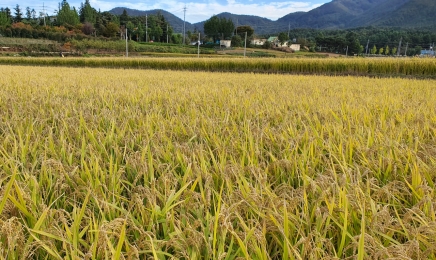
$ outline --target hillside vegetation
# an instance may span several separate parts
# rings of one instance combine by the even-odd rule
[[[254,28],[257,34],[277,34],[278,32],[287,31],[289,25],[293,28],[336,29],[344,29],[373,26],[382,27],[430,29],[436,27],[436,19],[433,18],[436,11],[436,2],[432,0],[334,0],[319,7],[307,12],[301,12],[291,13],[282,17],[275,21],[255,15],[238,15],[226,12],[218,14],[219,17],[229,18],[241,25],[248,25]],[[172,14],[164,11],[165,17],[171,20],[173,26],[179,28],[183,28],[183,20]],[[202,31],[204,21],[196,23],[186,23],[187,29],[192,31],[196,28]],[[144,15],[149,12],[153,13],[154,10],[146,11],[142,11],[125,8],[130,15]],[[109,12],[120,15],[124,8],[115,8]]]

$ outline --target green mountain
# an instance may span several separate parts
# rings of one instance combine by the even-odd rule
[[[175,33],[182,33],[183,31],[184,21],[178,17],[169,12],[160,9],[156,9],[144,11],[133,9],[122,7],[118,7],[111,9],[109,12],[115,15],[121,15],[123,12],[123,10],[127,10],[126,11],[129,16],[138,16],[155,15],[159,13],[161,13],[172,27]],[[196,29],[196,26],[188,22],[185,22],[185,30],[188,31],[188,30],[193,31]],[[198,27],[197,30],[203,30],[203,25],[202,28]]]
[[[332,29],[342,29],[373,26],[378,27],[413,28],[436,28],[436,0],[334,0],[308,12],[301,12],[291,13],[275,21],[263,17],[247,15],[238,15],[225,12],[217,15],[220,17],[230,18],[235,24],[242,25],[248,25],[254,28],[255,32],[262,35],[273,34],[295,28]],[[143,11],[117,7],[108,12],[120,15],[124,9],[132,16],[138,16],[148,14],[162,13],[172,26],[176,32],[183,32],[183,20],[172,14],[163,10],[157,10]],[[193,24],[187,22],[185,24],[186,31],[191,30],[203,30],[204,21]]]
[[[348,28],[367,26],[400,27],[405,28],[418,28],[436,26],[436,19],[434,19],[436,11],[436,1],[432,0],[334,0],[308,12],[294,22],[296,26],[301,27],[329,29]]]
[[[374,16],[371,17],[371,12],[361,17],[366,19],[365,25],[392,27],[422,28],[436,27],[436,21],[435,17],[436,13],[436,0],[389,0],[389,6],[379,6],[373,9]],[[380,12],[384,9],[387,11]],[[372,17],[375,20],[371,20]]]
[[[231,19],[236,27],[238,26],[247,25],[251,26],[254,30],[255,32],[259,34],[260,32],[265,33],[273,31],[275,31],[278,29],[276,27],[278,23],[269,19],[256,16],[248,15],[238,15],[225,12],[226,13],[221,13],[216,16],[221,17],[228,19]],[[198,28],[201,28],[201,30],[203,29],[205,21],[197,23],[193,24]]]

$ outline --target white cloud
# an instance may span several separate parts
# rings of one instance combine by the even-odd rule
[[[312,4],[309,2],[282,2],[260,3],[241,3],[233,1],[228,1],[227,5],[212,4],[208,4],[190,3],[189,6],[190,7],[189,18],[196,22],[208,19],[211,15],[216,14],[223,12],[228,12],[236,14],[253,15],[268,18],[272,20],[276,20],[281,17],[293,12],[302,11],[308,11],[317,7],[321,4]]]
[[[186,16],[186,21],[193,23],[203,21],[210,18],[212,15],[224,12],[247,15],[253,15],[268,18],[272,20],[276,20],[290,13],[300,11],[308,11],[322,5],[316,4],[310,1],[284,1],[276,0],[272,2],[247,0],[243,1],[239,0],[186,0],[185,2],[173,0],[159,1],[144,0],[140,2],[127,1],[101,0],[90,0],[91,6],[102,11],[107,11],[115,7],[125,7],[140,10],[162,9],[170,12],[183,19],[183,9],[186,4],[187,9]],[[47,0],[45,3],[49,10],[57,9],[57,4],[61,1]],[[23,10],[28,6],[38,5],[28,0],[20,1],[20,5]],[[15,7],[17,0],[5,0],[0,6],[6,6]],[[69,0],[70,5],[74,6],[78,9],[84,0]],[[38,10],[43,8],[34,8]]]
[[[183,19],[183,9],[186,4],[187,9],[186,16],[186,21],[194,23],[209,19],[212,15],[226,12],[243,15],[253,15],[268,18],[272,20],[276,20],[290,13],[300,11],[308,11],[320,6],[322,4],[314,4],[310,2],[300,2],[288,1],[282,2],[278,1],[269,3],[263,2],[256,2],[249,0],[244,3],[234,0],[227,0],[224,5],[212,0],[200,2],[188,2],[184,3],[179,1],[172,0],[164,1],[158,1],[137,3],[127,2],[110,2],[99,0],[91,0],[91,5],[102,10],[109,10],[115,7],[125,7],[140,10],[162,9],[170,12],[182,19]]]

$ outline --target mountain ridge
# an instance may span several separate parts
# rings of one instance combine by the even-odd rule
[[[249,25],[255,30],[256,34],[265,35],[286,31],[290,28],[334,29],[347,29],[361,27],[377,26],[384,27],[419,28],[425,28],[436,27],[436,21],[433,17],[436,12],[436,1],[432,0],[333,0],[307,12],[300,12],[290,13],[274,21],[270,19],[254,15],[239,15],[226,12],[217,14],[218,17],[223,17],[231,20],[237,25]],[[126,9],[127,13],[132,16],[138,16],[148,14],[155,14],[160,11],[173,28],[175,32],[183,32],[183,20],[167,11],[158,9],[154,10],[142,11],[121,7],[117,7],[108,12],[119,15]],[[185,22],[185,31],[191,31],[195,30],[202,31],[205,21],[194,23]]]

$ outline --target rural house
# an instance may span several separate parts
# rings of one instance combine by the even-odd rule
[[[257,45],[261,46],[265,44],[264,43],[268,40],[267,39],[253,38],[255,39],[251,40],[251,44],[253,45]]]
[[[288,47],[293,50],[296,51],[300,51],[300,44],[292,44],[289,42],[284,43],[286,44],[281,45],[279,41],[277,36],[272,36],[274,37],[270,37],[266,40],[267,39],[253,39],[251,42],[251,44],[256,45],[260,45],[260,46],[264,45],[266,41],[267,41],[271,42],[273,46],[278,47]]]
[[[231,47],[231,40],[220,40],[220,47],[229,48]]]

